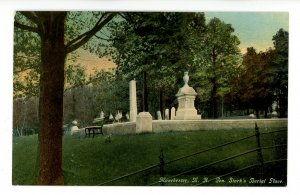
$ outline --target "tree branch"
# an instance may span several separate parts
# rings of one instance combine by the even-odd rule
[[[25,17],[39,26],[40,24],[39,18],[36,16],[34,12],[26,11],[21,11],[20,13],[25,16]]]
[[[70,41],[66,46],[67,47],[68,47],[73,44],[79,41],[89,33],[91,31],[88,31],[80,35],[76,38]],[[104,18],[104,16],[108,14],[109,13],[104,13],[101,17],[97,22],[94,27],[95,28],[98,24],[99,26],[99,22]]]
[[[118,13],[116,12],[112,12],[114,13],[107,13],[103,14],[101,18],[99,20],[91,30],[84,33],[71,41],[66,45],[66,49],[67,53],[69,53],[77,49],[83,45],[84,44],[101,29]],[[107,16],[106,18],[104,17]]]
[[[101,37],[95,34],[94,36],[99,39],[107,41],[112,41],[112,39],[106,38]]]
[[[24,30],[37,33],[40,34],[40,32],[38,28],[30,26],[25,25],[20,23],[16,21],[14,22],[14,26],[23,30]]]
[[[128,13],[120,13],[119,15],[124,19],[129,22],[132,22],[133,21],[131,15]]]

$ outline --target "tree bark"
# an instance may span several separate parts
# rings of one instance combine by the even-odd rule
[[[267,118],[268,116],[268,108],[267,106],[264,110],[264,118]]]
[[[212,57],[213,73],[212,84],[211,99],[211,103],[213,115],[213,118],[217,118],[218,116],[218,112],[217,95],[217,83],[216,70],[217,66],[216,68],[217,56],[218,56],[215,49],[213,47],[212,52]]]
[[[286,118],[287,116],[286,112],[287,110],[287,98],[283,92],[279,95],[279,117],[282,118]]]
[[[72,95],[72,113],[71,118],[72,120],[76,119],[76,104],[77,104],[76,100],[75,91],[77,89],[74,89],[71,91]]]
[[[256,118],[259,119],[260,118],[259,113],[259,109],[257,107],[255,110],[256,114]]]
[[[218,117],[217,112],[218,112],[217,99],[217,87],[216,78],[213,78],[212,81],[212,87],[213,85],[211,95],[211,101],[213,118],[217,118]]]
[[[164,107],[163,104],[164,106],[163,99],[163,91],[161,88],[159,91],[159,105],[162,117],[163,121],[165,118]]]
[[[62,169],[62,136],[63,132],[62,128],[63,124],[63,103],[64,81],[64,66],[66,57],[66,53],[64,43],[64,32],[65,20],[67,13],[65,12],[41,12],[42,24],[43,29],[41,36],[41,65],[40,88],[40,101],[39,99],[40,119],[39,146],[39,159],[38,184],[43,185],[59,185],[64,184]]]
[[[143,110],[144,112],[148,112],[148,97],[147,82],[147,74],[145,70],[143,73]]]

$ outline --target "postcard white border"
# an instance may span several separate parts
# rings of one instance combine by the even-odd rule
[[[299,47],[300,27],[300,2],[296,0],[182,0],[153,0],[151,1],[141,0],[54,0],[50,1],[38,0],[0,0],[0,16],[1,20],[0,27],[0,92],[1,96],[0,105],[0,155],[1,159],[0,166],[0,190],[6,194],[13,194],[17,193],[34,195],[35,194],[52,194],[57,193],[80,194],[112,194],[116,193],[121,194],[181,194],[185,193],[210,194],[233,194],[240,193],[252,195],[256,193],[263,194],[294,194],[299,187],[300,181],[299,162],[300,164],[299,145],[299,135],[300,103],[299,98],[300,84],[300,65],[299,61],[300,51]],[[276,188],[264,187],[262,188],[250,187],[177,187],[173,188],[169,187],[162,188],[152,187],[65,187],[46,187],[24,186],[11,186],[12,146],[11,136],[12,122],[12,67],[13,45],[13,18],[15,10],[100,10],[123,11],[280,11],[289,12],[290,27],[289,32],[290,38],[289,85],[289,110],[288,129],[289,133],[288,146],[288,187],[280,187]]]

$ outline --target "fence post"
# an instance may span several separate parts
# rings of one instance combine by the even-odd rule
[[[260,179],[263,179],[264,169],[264,161],[262,153],[261,145],[260,140],[260,135],[259,128],[256,122],[255,123],[255,133],[257,145],[257,160],[260,165],[258,175]]]
[[[160,177],[164,177],[164,166],[165,162],[164,161],[164,157],[163,150],[161,149],[159,158],[160,160],[160,166],[159,164],[160,170]],[[164,183],[165,182],[160,182],[163,187]]]

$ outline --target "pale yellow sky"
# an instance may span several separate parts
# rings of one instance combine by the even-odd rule
[[[85,67],[86,71],[86,74],[89,75],[93,73],[97,70],[108,70],[114,68],[116,68],[116,64],[111,60],[107,59],[109,58],[102,57],[104,58],[99,58],[97,55],[93,54],[88,51],[84,50],[80,50],[79,52],[80,56],[76,63],[78,63],[84,67]]]

